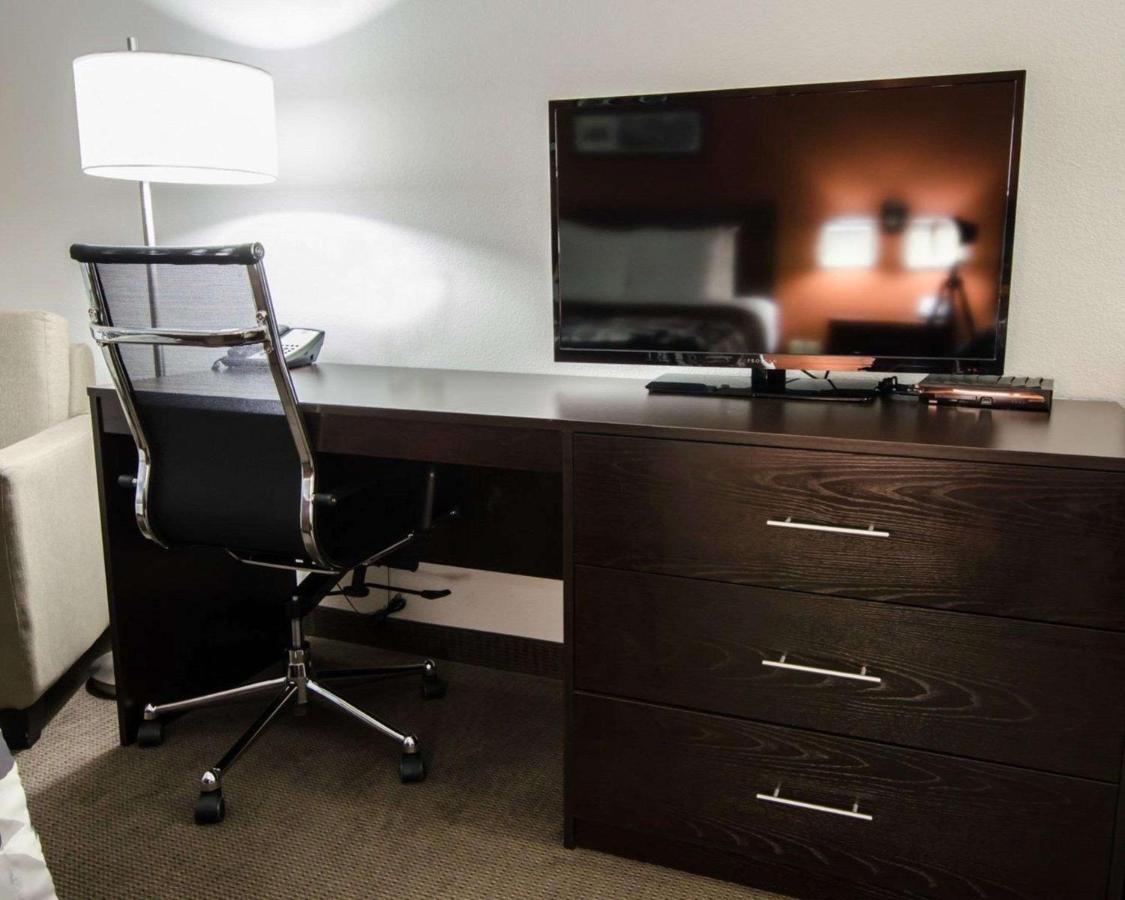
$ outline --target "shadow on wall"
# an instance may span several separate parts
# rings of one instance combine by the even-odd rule
[[[260,66],[273,74],[277,99],[279,181],[269,191],[244,194],[261,201],[253,211],[292,204],[296,191],[314,199],[301,208],[336,209],[451,237],[486,252],[492,266],[537,266],[543,301],[538,313],[550,322],[549,209],[545,89],[531,102],[511,102],[509,91],[529,78],[526,51],[509,45],[511,23],[499,15],[478,22],[467,4],[435,5],[404,0],[235,0],[206,4],[191,0],[139,0],[166,18],[200,33],[188,36],[175,26],[147,46],[179,52],[199,52]],[[206,211],[191,194],[175,199],[186,213],[225,218],[246,211],[241,194],[206,194]],[[157,197],[157,220],[173,222],[175,214]],[[502,31],[505,53],[485,52],[480,48],[495,45]],[[479,30],[474,41],[465,40],[468,25]]]
[[[243,45],[271,49],[284,49],[310,46],[333,38],[352,30],[400,1],[396,0],[272,0],[225,0],[221,3],[208,4],[193,0],[144,0],[154,8],[193,27],[223,39]]]

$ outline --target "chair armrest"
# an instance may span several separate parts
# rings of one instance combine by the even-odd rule
[[[27,708],[87,650],[109,624],[91,420],[87,414],[71,418],[0,450],[0,707]]]

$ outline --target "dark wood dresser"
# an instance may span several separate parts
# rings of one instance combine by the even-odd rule
[[[1055,450],[1083,444],[1083,434],[1054,432],[1083,426],[1079,404],[1060,404],[1054,422],[1026,413],[905,409],[888,403],[862,409],[780,410],[770,415],[798,417],[803,429],[680,429],[674,435],[624,426],[574,432],[569,457],[567,834],[572,843],[711,874],[802,898],[1118,898],[1122,896],[1125,808],[1120,801],[1125,740],[1125,454],[1077,455]],[[1125,448],[1125,417],[1109,415],[1109,433],[1088,435],[1088,446]],[[1015,435],[1027,428],[1041,428],[1038,443]]]

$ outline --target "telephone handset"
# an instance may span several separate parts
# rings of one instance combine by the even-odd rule
[[[279,324],[280,349],[288,368],[297,368],[309,365],[315,362],[323,345],[325,334],[323,330],[304,328],[292,328]],[[267,365],[267,356],[263,345],[251,345],[243,347],[232,347],[225,356],[215,362],[213,369]]]

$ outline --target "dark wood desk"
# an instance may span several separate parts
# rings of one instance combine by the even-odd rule
[[[1125,874],[1125,804],[1119,803],[1125,718],[1125,413],[1117,403],[1057,401],[1051,414],[928,407],[889,399],[869,405],[649,396],[639,380],[323,365],[293,373],[318,452],[424,460],[465,467],[470,485],[467,520],[433,551],[435,561],[564,579],[568,841],[808,896],[963,896],[1046,896],[1064,881],[1089,896],[1120,898]],[[135,454],[112,389],[91,389],[98,452],[122,742],[133,740],[142,704],[205,691],[247,676],[277,658],[282,637],[269,614],[290,579],[204,550],[164,552],[140,538],[118,477],[135,469]],[[819,806],[875,808],[875,825],[849,830],[846,816],[820,816],[754,797],[779,787]],[[774,668],[783,655],[816,669],[878,672],[867,680]],[[977,820],[988,830],[988,854],[972,848]],[[894,849],[915,832],[931,836],[912,849]],[[1008,841],[1013,828],[1036,840]],[[877,524],[888,537],[869,540]]]

